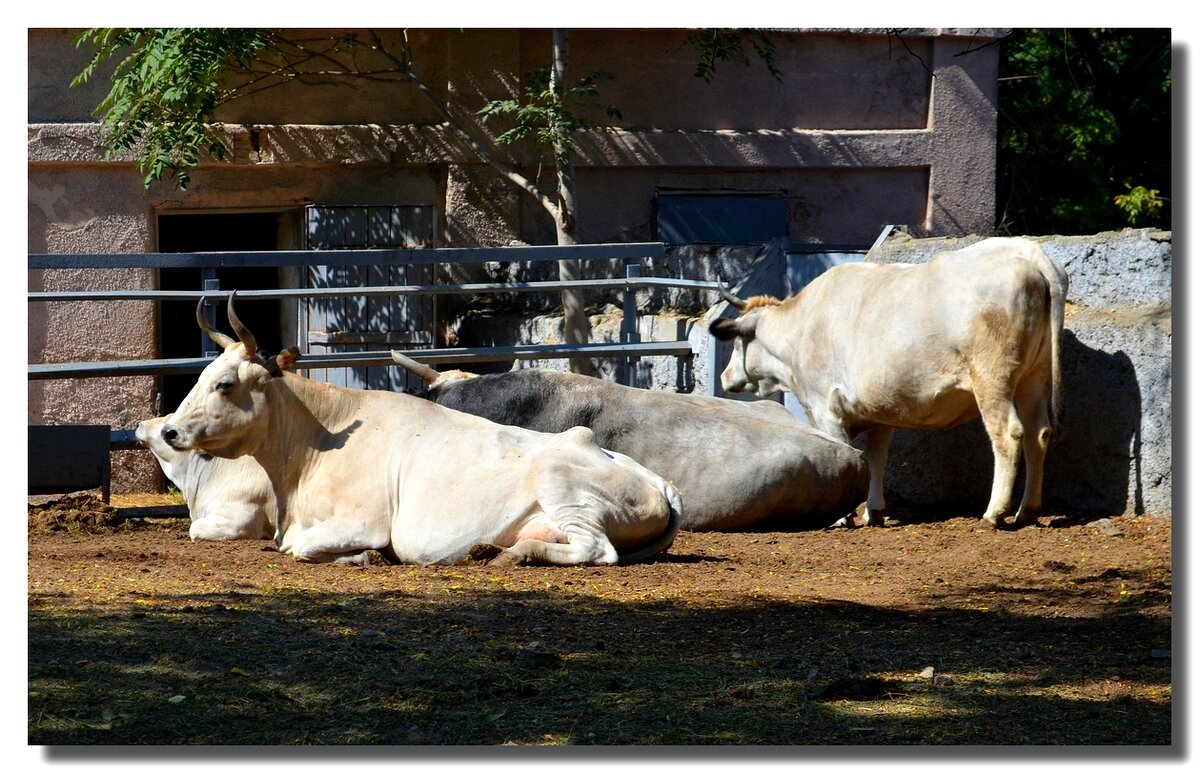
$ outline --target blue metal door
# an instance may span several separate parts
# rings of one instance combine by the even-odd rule
[[[433,296],[382,296],[309,299],[301,310],[301,348],[312,353],[380,351],[431,347],[434,341],[436,302]],[[432,205],[419,206],[309,206],[306,211],[307,248],[323,250],[433,247],[436,215]],[[434,265],[355,266],[339,267],[313,265],[306,268],[306,286],[316,288],[434,284]],[[407,370],[396,367],[317,368],[308,372],[311,378],[352,388],[402,390],[409,387]],[[415,378],[411,387],[418,390],[426,385]]]

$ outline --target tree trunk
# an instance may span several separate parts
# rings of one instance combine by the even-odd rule
[[[577,245],[575,221],[575,191],[574,170],[570,155],[561,145],[556,145],[554,151],[558,188],[558,212],[556,218],[557,244],[562,245]],[[580,290],[562,290],[561,294],[564,324],[564,341],[568,344],[587,343],[590,327]],[[553,67],[551,77],[551,89],[557,93],[564,87],[569,55],[567,33],[566,29],[554,29],[553,34]],[[564,281],[580,279],[580,263],[577,259],[559,261],[559,278]],[[596,376],[596,367],[589,357],[572,357],[569,361],[571,372]]]

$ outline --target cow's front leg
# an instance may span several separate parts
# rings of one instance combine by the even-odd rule
[[[381,551],[387,548],[388,540],[386,532],[378,535],[371,535],[360,526],[337,519],[328,519],[305,529],[294,535],[289,531],[289,541],[279,548],[300,561],[319,563],[329,562],[362,565],[370,563],[369,550]]]

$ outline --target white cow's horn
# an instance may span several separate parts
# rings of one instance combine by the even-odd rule
[[[256,353],[257,347],[255,339],[248,329],[243,325],[237,316],[234,307],[234,299],[236,295],[236,291],[232,291],[228,300],[227,315],[231,326],[245,347],[247,357],[253,358]]]
[[[747,302],[735,295],[726,288],[722,280],[718,276],[718,290],[722,298],[734,307],[740,311],[744,310],[747,306]]]
[[[217,345],[224,349],[236,342],[232,338],[212,328],[205,317],[203,311],[204,304],[206,299],[202,297],[196,308],[196,316],[197,322],[202,331],[208,335]]]

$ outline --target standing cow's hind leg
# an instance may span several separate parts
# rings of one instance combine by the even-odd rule
[[[1032,387],[1026,391],[1018,393],[1018,412],[1025,431],[1023,441],[1025,468],[1025,486],[1021,503],[1014,520],[1015,526],[1037,525],[1041,513],[1044,463],[1052,431],[1047,410],[1046,389],[1038,382],[1034,382]]]
[[[887,517],[886,506],[883,490],[883,481],[891,441],[894,434],[894,428],[885,426],[877,426],[866,432],[866,456],[869,472],[869,486],[865,512],[865,526],[884,526]],[[831,527],[859,527],[856,511],[851,513],[835,522]]]
[[[880,426],[871,429],[866,434],[866,455],[870,476],[865,523],[869,526],[884,526],[887,514],[883,488],[884,479],[890,446],[894,433],[894,427]]]
[[[983,421],[992,445],[994,460],[994,470],[992,488],[988,505],[982,517],[983,521],[995,529],[1005,528],[1004,518],[1008,514],[1020,455],[1023,443],[1024,429],[1013,402],[1007,397],[995,397],[977,396]]]

